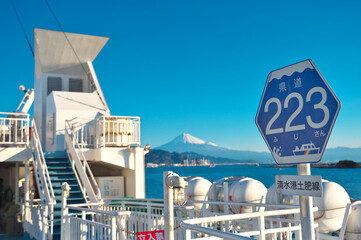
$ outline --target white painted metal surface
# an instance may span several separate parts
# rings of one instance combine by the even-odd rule
[[[79,64],[78,58],[80,59],[81,63],[92,62],[101,50],[108,40],[109,38],[81,34],[69,33],[65,33],[61,32],[35,28],[34,31],[35,65],[36,80],[43,73],[58,71],[62,69],[66,69]],[[67,40],[67,39],[71,42],[71,46]],[[73,48],[76,52],[76,56],[73,50]],[[55,48],[54,46],[60,46]]]
[[[86,159],[83,154],[82,150],[78,144],[77,140],[74,137],[75,135],[68,120],[66,122],[65,137],[66,146],[68,155],[74,169],[78,178],[78,181],[82,190],[84,197],[89,201],[93,203],[100,201],[101,197],[99,188],[94,177]]]
[[[309,175],[305,176],[299,175],[276,175],[275,180],[277,192],[281,194],[296,195],[309,196],[322,197],[322,177],[318,175]]]
[[[33,200],[28,203],[30,204],[25,204],[25,215],[24,213],[25,218],[23,222],[23,227],[25,232],[27,232],[30,236],[31,237],[37,239],[52,239],[51,226],[49,220],[48,204],[44,203],[43,204],[41,200]]]

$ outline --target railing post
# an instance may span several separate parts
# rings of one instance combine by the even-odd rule
[[[137,141],[139,147],[140,145],[140,133],[141,135],[140,130],[141,132],[140,127],[140,117],[137,124],[137,129],[136,134],[137,132],[137,139],[138,137]]]
[[[15,165],[15,202],[16,204],[20,204],[19,197],[19,162],[16,162]]]
[[[24,230],[27,230],[28,224],[28,213],[29,201],[30,197],[29,194],[29,161],[26,161],[25,164],[25,174],[24,191]]]
[[[185,231],[185,240],[191,240],[192,239],[191,234],[191,230],[187,229]]]
[[[223,184],[224,200],[225,203],[229,202],[229,190],[228,186],[229,186],[227,181],[226,180]],[[224,212],[225,214],[229,214],[229,206],[230,205],[226,204],[224,206]],[[225,224],[225,231],[228,232],[229,230],[229,221],[226,221]]]
[[[70,239],[70,228],[69,223],[68,208],[66,207],[67,203],[67,198],[69,197],[70,193],[69,193],[71,188],[70,187],[66,182],[63,182],[62,187],[62,201],[61,220],[61,240],[66,240]]]
[[[129,215],[125,215],[121,215],[120,217],[121,219],[120,223],[121,229],[125,230],[127,229],[126,222],[126,216],[129,218]],[[126,238],[126,233],[125,231],[121,231],[120,236],[123,238],[120,238],[125,240]]]
[[[29,146],[30,140],[30,134],[29,130],[31,125],[29,115],[27,115],[27,119],[26,130],[26,134],[27,144],[25,145]]]
[[[258,226],[260,233],[260,238],[258,239],[263,240],[267,239],[265,237],[265,219],[263,215],[260,215],[258,219]]]
[[[50,217],[49,215],[50,219],[50,234],[52,237],[53,233],[53,229],[54,215],[54,205],[53,202],[50,206]]]
[[[86,216],[85,211],[82,211],[82,220],[83,220],[80,226],[81,230],[80,228],[81,234],[80,239],[82,240],[86,240],[87,224],[84,223],[84,220],[86,220]]]
[[[147,219],[148,217],[147,222],[148,224],[147,231],[152,231],[152,224],[151,213],[152,215],[151,210],[151,202],[150,204],[149,200],[147,200]]]
[[[189,239],[195,238],[195,232],[191,231],[187,229],[186,231],[186,239]],[[190,219],[194,219],[194,207],[193,207],[190,212]],[[188,236],[187,234],[190,234],[190,236],[191,237],[187,238]]]
[[[42,207],[44,208],[42,212],[42,227],[43,225],[42,234],[42,239],[46,240],[44,239],[48,238],[46,237],[48,233],[48,220],[47,222],[48,216],[48,206],[47,204],[43,204]]]
[[[111,218],[111,239],[114,240],[116,239],[117,228],[116,227],[116,216],[113,215]]]
[[[168,188],[167,183],[166,185],[167,178],[170,173],[173,173],[170,171],[166,171],[164,172],[163,173],[163,181],[164,201],[164,223],[165,235],[165,239],[170,240],[174,240],[174,216],[173,197],[173,189]]]
[[[41,206],[42,205],[38,204],[37,212],[38,218],[38,222],[39,222],[36,235],[39,238],[43,237],[39,234],[41,234],[41,231],[43,231],[43,227],[44,228],[42,219],[43,215],[42,217],[43,211],[41,210]],[[34,222],[36,222],[35,220]]]
[[[105,120],[105,116],[103,116],[103,136],[102,140],[101,147],[105,147],[106,137],[106,133],[105,130],[106,132],[105,124],[106,124]]]

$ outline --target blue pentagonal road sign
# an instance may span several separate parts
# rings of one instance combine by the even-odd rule
[[[274,71],[269,74],[259,106],[256,118],[256,123],[275,160],[279,164],[308,163],[320,162],[337,116],[341,107],[341,103],[315,65],[312,60],[306,60]]]

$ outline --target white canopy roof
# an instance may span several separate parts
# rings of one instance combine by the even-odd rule
[[[51,72],[72,67],[81,66],[78,59],[79,57],[81,63],[92,62],[106,43],[109,38],[79,34],[69,33],[40,29],[35,28],[34,31],[35,59],[35,69],[36,79],[38,79],[42,73]]]
[[[75,92],[71,92],[53,91],[52,93],[54,101],[55,106],[57,110],[62,110],[80,112],[88,111],[93,112],[99,112],[105,114],[106,110],[104,106],[101,102],[98,96],[94,93]],[[51,96],[49,94],[48,98]]]

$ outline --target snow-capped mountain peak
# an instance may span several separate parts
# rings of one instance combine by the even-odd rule
[[[211,142],[207,142],[191,135],[187,133],[182,133],[182,134],[178,136],[169,142],[163,145],[158,147],[158,149],[160,149],[170,151],[186,152],[194,149],[205,148],[219,148],[217,145]]]
[[[212,146],[219,146],[217,144],[210,142],[205,143]]]
[[[189,134],[185,133],[182,134],[175,139],[173,140],[175,141],[184,143],[193,144],[205,144],[205,141],[204,141]]]
[[[202,140],[191,135],[186,133],[183,133],[175,138],[169,142],[162,145],[154,149],[158,149],[163,150],[173,153],[173,152],[182,153],[194,153],[201,154],[205,156],[210,156],[220,158],[224,158],[233,159],[237,161],[260,161],[269,162],[273,159],[270,154],[266,152],[262,153],[246,151],[234,150],[227,148],[219,146],[211,142]]]
[[[205,148],[219,148],[219,146],[211,142],[207,142],[191,135],[187,133],[182,133],[182,134],[178,136],[169,142],[163,145],[158,147],[158,149],[161,149],[171,151],[178,151],[182,149],[184,151],[193,149],[193,147],[200,148],[198,147]]]

